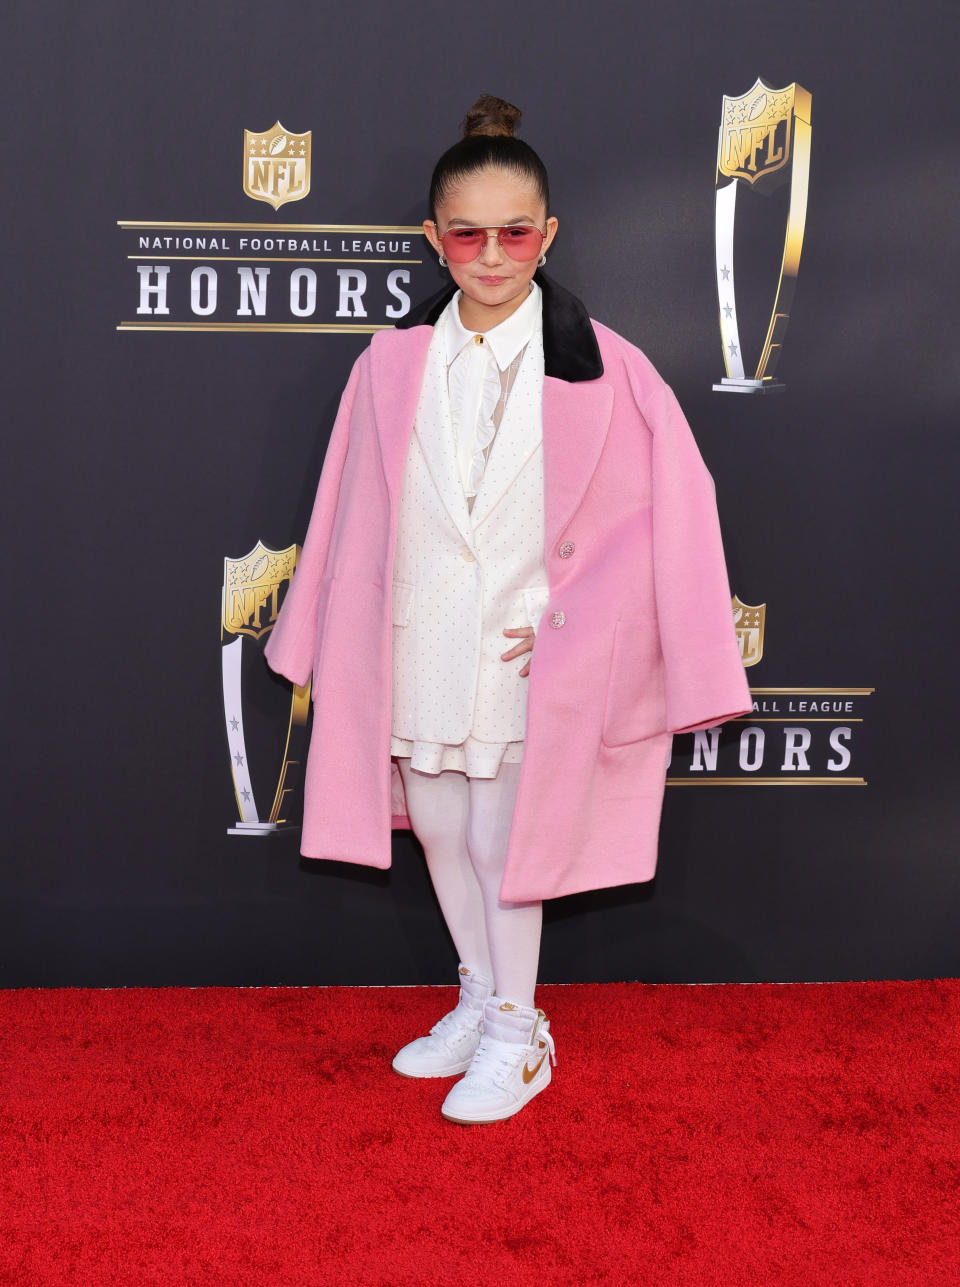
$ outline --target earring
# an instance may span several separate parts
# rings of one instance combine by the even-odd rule
[[[442,253],[440,253],[438,261],[441,267],[447,267],[447,261],[445,255]]]
[[[538,265],[542,267],[546,264],[547,260],[546,253],[543,253],[538,261]]]

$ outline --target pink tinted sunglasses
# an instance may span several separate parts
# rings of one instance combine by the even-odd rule
[[[546,232],[532,225],[508,225],[488,228],[474,227],[458,227],[449,229],[439,237],[446,257],[451,262],[464,263],[474,260],[482,253],[489,235],[495,234],[499,245],[510,258],[519,261],[529,261],[539,257]]]

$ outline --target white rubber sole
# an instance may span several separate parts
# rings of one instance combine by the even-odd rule
[[[421,1079],[440,1078],[459,1075],[465,1072],[472,1061],[472,1057],[470,1060],[462,1061],[456,1064],[447,1066],[441,1069],[426,1072],[405,1070],[394,1063],[391,1066],[395,1072],[402,1076],[413,1079]]]
[[[447,1120],[464,1125],[485,1124],[508,1119],[518,1113],[538,1094],[550,1084],[551,1076],[548,1065],[548,1070],[547,1074],[530,1094],[518,1104],[509,1107],[505,1110],[491,1110],[489,1114],[475,1113],[469,1116],[457,1114],[447,1111],[441,1106],[441,1116]]]

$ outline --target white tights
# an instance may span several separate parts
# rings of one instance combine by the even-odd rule
[[[542,902],[506,903],[498,898],[521,764],[503,762],[495,779],[474,778],[454,769],[431,775],[411,768],[410,757],[398,757],[411,827],[423,847],[430,877],[460,961],[490,979],[498,996],[524,1006],[533,1006],[542,926]]]

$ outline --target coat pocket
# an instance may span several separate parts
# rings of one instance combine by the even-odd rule
[[[634,621],[618,619],[615,625],[614,641],[601,734],[601,743],[612,747],[630,744],[666,731],[666,714],[663,660],[657,625],[654,620]]]
[[[414,584],[399,581],[392,581],[392,625],[397,626],[408,626],[411,616],[415,588]]]

